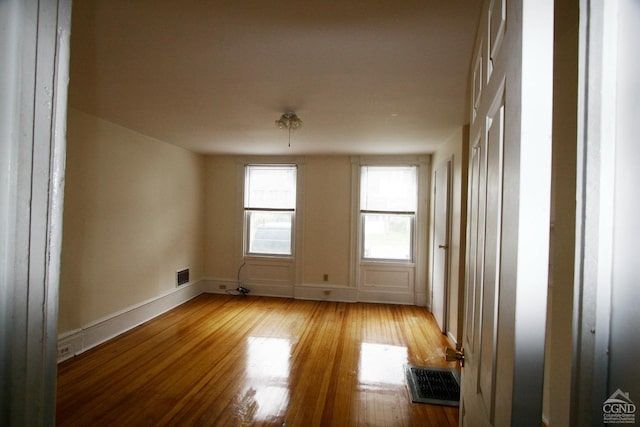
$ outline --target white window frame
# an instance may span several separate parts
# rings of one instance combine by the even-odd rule
[[[349,286],[356,288],[366,285],[364,281],[363,272],[372,269],[395,271],[399,269],[411,272],[414,296],[413,303],[420,305],[426,305],[427,299],[426,267],[428,255],[427,235],[428,205],[428,189],[430,185],[430,168],[431,156],[427,155],[399,156],[352,156],[351,185],[352,192],[351,203],[351,258],[349,280]],[[415,215],[413,235],[413,261],[362,259],[362,220],[360,212],[360,188],[361,166],[417,166],[417,203]]]
[[[245,257],[268,257],[291,258],[295,256],[295,210],[259,209],[244,208],[244,242],[243,251]],[[289,248],[289,253],[265,252],[252,252],[250,248],[251,223],[250,218],[252,213],[256,213],[258,212],[290,213],[291,213],[290,243]]]
[[[272,295],[293,296],[293,285],[302,281],[303,221],[305,161],[305,156],[237,156],[236,163],[236,236],[234,240],[235,270],[242,273],[242,278],[248,286],[258,286],[256,292],[261,292]],[[294,229],[294,256],[278,256],[246,255],[244,249],[245,242],[244,217],[245,165],[297,165],[296,192],[296,211]]]
[[[360,220],[359,224],[360,244],[360,261],[365,262],[409,263],[414,263],[416,250],[415,246],[416,238],[416,221],[418,206],[418,180],[419,168],[417,165],[379,164],[361,164],[359,168],[361,178],[363,167],[378,167],[382,168],[389,167],[412,167],[415,171],[415,182],[416,198],[414,211],[384,210],[376,210],[364,209],[359,205],[359,210]],[[409,259],[393,258],[388,258],[366,257],[365,252],[366,237],[365,234],[365,218],[367,215],[400,216],[410,216],[409,253]],[[358,191],[358,197],[362,198],[362,183],[360,178],[360,183]]]
[[[290,163],[252,163],[244,165],[243,199],[243,255],[246,257],[262,257],[285,258],[294,258],[296,247],[295,242],[296,234],[296,217],[298,193],[298,168],[296,164]],[[248,187],[246,178],[251,167],[262,167],[267,168],[271,167],[276,168],[280,167],[293,168],[296,172],[296,202],[293,208],[271,208],[251,207],[246,205]],[[291,214],[290,240],[289,253],[285,254],[278,253],[254,252],[250,252],[250,218],[252,214],[258,212],[288,213]]]

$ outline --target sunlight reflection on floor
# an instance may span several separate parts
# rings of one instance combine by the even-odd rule
[[[273,420],[285,412],[289,401],[289,382],[291,349],[292,345],[290,340],[284,338],[262,337],[247,337],[247,391],[239,403],[238,413],[245,422]]]
[[[407,363],[408,352],[406,347],[403,347],[372,343],[361,343],[358,376],[359,381],[362,385],[369,386],[375,386],[376,384],[395,385],[404,385],[404,367]]]

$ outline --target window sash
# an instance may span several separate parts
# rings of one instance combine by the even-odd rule
[[[289,164],[260,164],[245,166],[244,203],[244,252],[245,256],[292,257],[294,252],[295,219],[297,192],[297,166]]]
[[[414,262],[414,257],[416,216],[418,196],[418,168],[412,165],[396,166],[370,166],[362,165],[361,169],[360,192],[360,205],[361,261]]]
[[[294,244],[294,235],[295,213],[291,210],[275,210],[271,209],[267,210],[258,209],[260,210],[245,209],[245,255],[268,256],[293,256]]]
[[[361,166],[360,197],[360,211],[393,212],[415,212],[417,204],[417,167],[413,166]]]
[[[247,165],[245,171],[245,190],[244,205],[245,209],[295,209],[296,205],[297,166],[293,165]]]
[[[398,213],[382,212],[375,213],[361,211],[361,228],[362,232],[361,241],[362,252],[361,259],[365,261],[413,262],[414,258],[415,220],[416,215],[412,212],[407,213],[403,212]],[[409,230],[396,230],[396,232],[389,232],[388,228],[398,227],[398,223],[391,225],[389,220],[393,219],[397,220],[403,218],[409,220],[404,226]],[[377,237],[374,228],[384,228],[384,233],[377,233],[379,237]],[[374,224],[368,219],[378,219],[378,224]],[[387,219],[380,225],[380,219]],[[386,243],[382,236],[386,237]]]

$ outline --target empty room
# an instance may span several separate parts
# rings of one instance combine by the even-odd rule
[[[415,425],[422,419],[437,425],[457,425],[457,407],[411,403],[404,372],[407,364],[456,369],[458,363],[445,360],[445,347],[455,347],[460,331],[458,304],[459,244],[454,245],[452,311],[445,308],[444,288],[440,290],[438,322],[430,315],[432,183],[437,168],[445,196],[460,205],[468,66],[481,5],[470,3],[446,6],[380,2],[367,3],[316,2],[283,4],[275,9],[260,2],[197,4],[106,2],[75,2],[72,17],[64,229],[61,270],[59,332],[58,423],[168,424]],[[438,222],[443,240],[451,230],[459,241],[461,214],[457,207],[452,224]],[[146,324],[110,342],[104,342],[155,316],[167,325]],[[440,256],[439,273],[443,288],[446,261]]]
[[[0,198],[0,425],[22,425],[535,426],[594,425],[635,422],[640,380],[631,356],[639,350],[630,325],[638,324],[635,248],[637,231],[635,186],[638,51],[633,45],[640,9],[633,1],[469,0],[450,2],[407,0],[267,2],[259,1],[8,0],[0,7],[1,97]]]

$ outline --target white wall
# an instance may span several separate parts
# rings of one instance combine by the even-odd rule
[[[305,166],[303,218],[303,246],[297,249],[297,256],[302,257],[302,269],[301,284],[319,284],[329,287],[344,287],[349,285],[350,241],[351,164],[349,156],[310,156],[305,158]],[[236,279],[237,275],[235,255],[240,252],[237,230],[238,224],[237,199],[242,193],[237,187],[237,158],[233,156],[220,156],[212,155],[206,157],[206,178],[205,273],[208,278],[220,281],[231,281]],[[329,281],[324,282],[324,273],[328,274]]]
[[[65,199],[59,326],[63,359],[105,340],[202,291],[225,292],[220,287],[234,288],[238,272],[240,248],[238,199],[243,193],[238,187],[238,157],[223,155],[202,156],[148,137],[73,108],[68,117],[67,187]],[[352,160],[350,156],[309,156],[304,159],[304,179],[302,183],[302,240],[298,248],[295,277],[284,286],[269,286],[277,279],[262,271],[253,293],[301,298],[358,301],[357,283],[352,283]],[[189,291],[176,296],[175,271],[184,267],[191,267],[191,282],[203,281]],[[424,284],[418,290],[424,293]]]
[[[343,156],[333,156],[329,157],[308,157],[306,163],[304,211],[304,243],[303,282],[312,284],[323,283],[323,274],[328,274],[328,284],[341,285],[349,285],[350,232],[351,184],[351,162],[349,157]]]
[[[204,268],[205,276],[214,279],[235,280],[237,274],[235,258],[236,250],[236,199],[237,195],[236,174],[236,162],[234,156],[207,156],[205,162],[205,209],[206,213],[204,229],[205,241]]]
[[[344,156],[305,156],[304,161],[304,173],[301,217],[303,225],[301,245],[296,248],[296,268],[300,269],[291,275],[291,266],[273,261],[263,261],[258,274],[254,266],[244,267],[241,276],[243,284],[259,294],[300,298],[351,301],[379,301],[380,297],[359,289],[351,276],[352,260],[352,240],[357,233],[352,232],[352,157]],[[238,272],[239,261],[236,256],[241,252],[238,230],[242,223],[238,221],[238,198],[243,193],[237,188],[239,160],[234,156],[211,155],[206,157],[206,176],[205,275],[208,280],[205,289],[213,292],[220,291],[219,286],[234,287]],[[386,295],[385,301],[405,302],[408,298],[405,289],[396,288]],[[424,285],[416,284],[418,291],[424,293]],[[323,280],[326,273],[329,280]]]
[[[68,139],[59,322],[59,333],[74,330],[177,288],[175,271],[189,266],[192,283],[203,276],[204,230],[204,162],[203,157],[71,108],[68,115]]]

